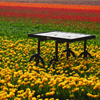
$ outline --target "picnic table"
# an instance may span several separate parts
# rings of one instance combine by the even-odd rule
[[[69,43],[71,42],[80,41],[84,41],[84,50],[79,56],[80,58],[83,54],[85,58],[86,56],[87,58],[87,54],[88,55],[92,58],[91,54],[86,50],[86,41],[89,39],[95,38],[97,36],[93,35],[78,33],[64,32],[57,31],[53,31],[55,32],[50,32],[38,33],[28,34],[28,37],[38,38],[38,53],[32,55],[29,61],[29,62],[32,61],[33,58],[36,57],[34,58],[38,60],[36,60],[36,64],[37,66],[39,62],[39,58],[44,66],[44,61],[42,57],[40,55],[40,41],[51,40],[55,40],[55,56],[52,60],[51,58],[50,64],[54,61],[58,61],[58,43],[62,43],[67,42],[67,49],[62,52],[67,52],[67,60],[70,55],[70,53],[76,58],[75,54],[69,47]]]

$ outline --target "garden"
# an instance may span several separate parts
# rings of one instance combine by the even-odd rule
[[[0,2],[0,100],[99,100],[100,98],[100,6],[73,5],[55,4],[24,3],[4,2]],[[57,62],[53,62],[49,67],[49,62],[55,54],[55,41],[53,40],[42,41],[40,44],[40,55],[44,59],[45,65],[43,65],[40,61],[37,67],[34,58],[30,63],[29,61],[30,57],[37,52],[38,45],[38,39],[29,37],[28,36],[29,33],[34,33],[49,32],[52,31],[58,31],[67,32],[82,33],[94,35],[97,37],[94,39],[87,40],[87,48],[88,52],[92,55],[93,59],[88,56],[86,58],[82,57],[78,57],[80,53],[84,51],[84,41],[73,42],[68,45],[75,52],[76,60],[72,55],[67,59],[67,52],[62,53],[62,51],[66,49],[67,42],[58,44],[58,55],[59,59]]]

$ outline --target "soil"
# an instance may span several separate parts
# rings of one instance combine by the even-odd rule
[[[7,2],[15,2],[28,3],[51,3],[56,4],[54,3],[59,4],[67,4],[80,5],[95,5],[100,6],[100,0],[0,0],[0,1]]]

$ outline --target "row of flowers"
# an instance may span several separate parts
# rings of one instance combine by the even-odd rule
[[[93,6],[89,5],[73,5],[59,4],[54,4],[40,3],[25,3],[11,2],[0,2],[0,5],[3,6],[9,6],[18,7],[16,6],[23,7],[32,7],[45,8],[51,8],[64,9],[75,9],[88,10],[100,10],[100,6],[96,6],[92,5]]]
[[[99,24],[100,20],[100,10],[96,10],[96,9],[91,10],[75,9],[64,9],[50,8],[46,7],[48,8],[38,7],[23,7],[17,6],[19,7],[14,6],[16,7],[12,6],[2,6],[1,4],[0,9],[0,16],[2,17],[6,16],[4,17],[14,17],[18,18],[19,17],[23,17],[23,18],[25,17],[30,19],[31,18],[37,18],[46,19],[44,18],[52,19],[67,20],[65,21],[70,20],[81,21],[94,22],[98,22]]]

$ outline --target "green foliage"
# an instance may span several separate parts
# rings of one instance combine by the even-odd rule
[[[9,18],[9,20],[6,18],[0,18],[0,36],[2,37],[6,36],[10,38],[12,35],[15,39],[15,40],[27,38],[29,38],[28,35],[28,33],[38,33],[42,32],[57,31],[72,32],[76,33],[80,33],[91,34],[96,35],[96,39],[93,39],[88,41],[88,45],[90,45],[92,40],[92,44],[95,45],[96,45],[100,46],[100,33],[99,35],[100,29],[100,25],[98,23],[88,22],[72,21],[73,22],[69,21],[65,22],[67,21],[54,20],[50,19],[50,20],[46,22],[45,20],[42,20],[42,23],[40,19],[29,19],[25,18],[27,19],[22,19],[20,18],[16,20],[13,18]]]

